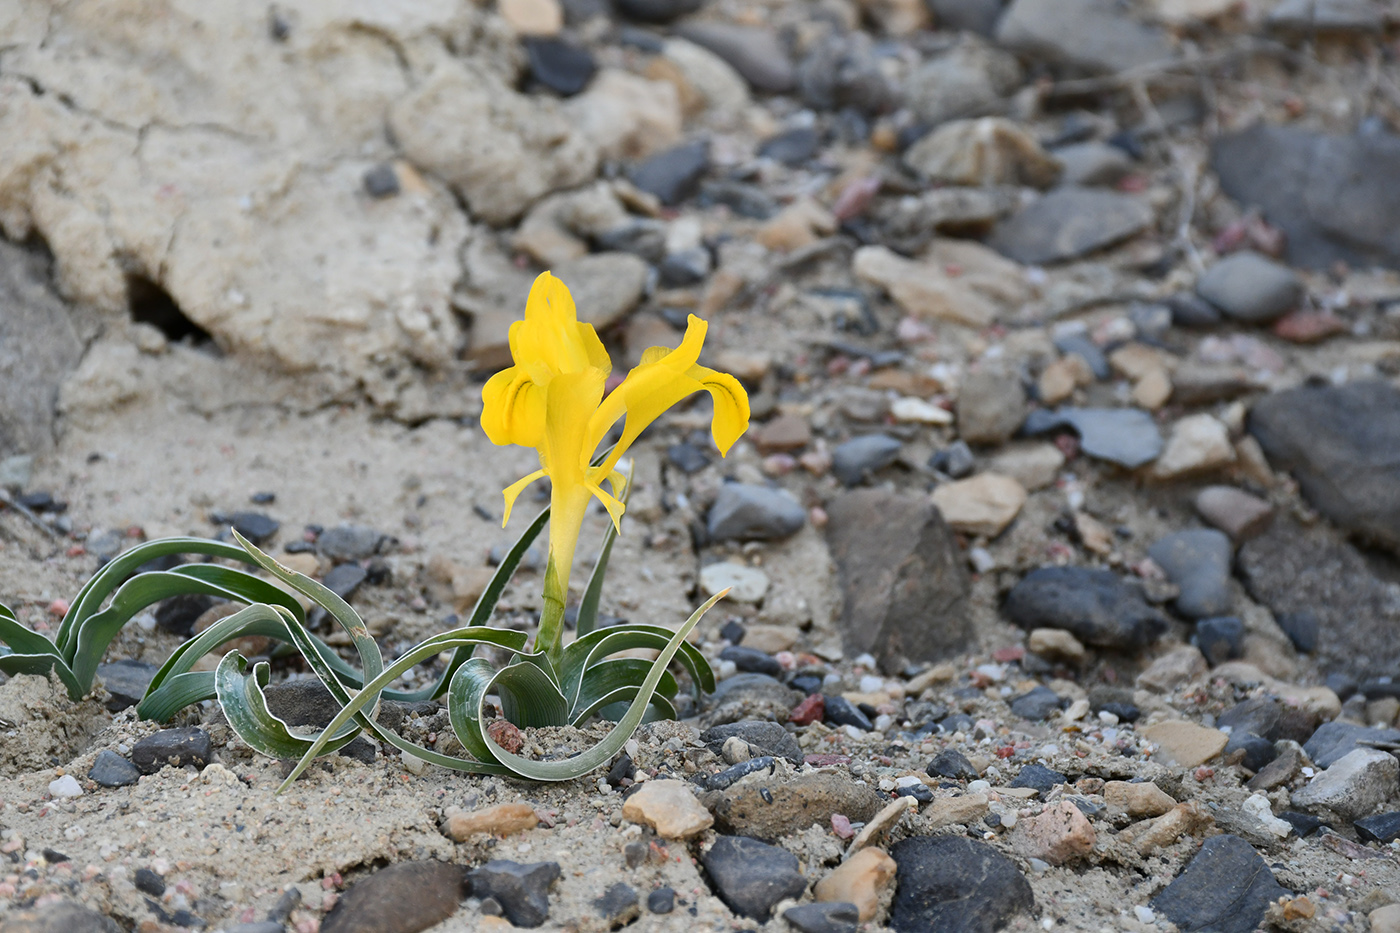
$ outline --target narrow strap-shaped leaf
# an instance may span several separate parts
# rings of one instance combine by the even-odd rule
[[[216,621],[201,633],[181,644],[168,658],[152,678],[147,691],[148,697],[161,689],[166,679],[189,672],[200,659],[226,642],[247,636],[264,636],[290,642],[291,637],[282,616],[276,612],[266,612],[267,604],[254,604]],[[144,702],[138,706],[138,714],[145,718]]]
[[[158,722],[166,722],[183,709],[193,704],[217,698],[216,676],[214,672],[204,671],[189,671],[168,676],[159,688],[150,690],[137,706],[137,715],[143,719]]]
[[[491,748],[492,757],[521,777],[538,781],[570,780],[586,774],[610,760],[632,735],[644,716],[658,684],[686,636],[692,631],[705,612],[727,593],[726,589],[712,597],[699,607],[674,634],[653,664],[627,711],[602,741],[576,756],[560,761],[536,761],[508,752],[483,733],[483,739]],[[477,701],[475,719],[481,721],[484,693]]]
[[[589,634],[595,630],[607,567],[613,546],[617,537],[617,528],[610,522],[605,529],[602,548],[591,574],[578,609],[576,624],[576,634],[581,637]],[[624,509],[630,500],[633,484],[632,479],[633,469],[629,467],[626,484],[621,497]]]
[[[53,642],[43,635],[26,628],[6,605],[0,604],[0,641],[6,646],[0,649],[0,671],[11,676],[18,673],[46,675],[52,670],[63,683],[71,699],[79,701],[86,692],[81,685]]]
[[[241,597],[240,601],[248,604],[259,603],[284,606],[300,619],[304,619],[304,612],[299,602],[283,588],[243,570],[212,563],[184,564],[169,571],[194,577],[216,585]]]
[[[633,698],[632,692],[635,688],[618,690],[618,697],[616,701],[603,703],[594,713],[601,719],[615,722],[625,715]],[[668,719],[677,719],[677,713],[674,706],[666,698],[656,694],[651,699],[642,717],[641,724]]]
[[[575,724],[585,721],[589,715],[596,712],[604,705],[622,698],[616,696],[605,700],[617,690],[634,689],[642,683],[650,669],[652,662],[637,658],[615,658],[602,661],[592,667],[586,672],[576,701],[570,712],[570,721]],[[668,671],[659,681],[655,695],[668,700],[676,695],[678,687],[674,677]],[[633,698],[631,693],[625,699]]]
[[[258,662],[249,673],[246,660],[238,651],[230,651],[221,661],[215,673],[215,681],[219,703],[230,725],[243,741],[259,753],[278,759],[298,759],[312,740],[294,734],[288,724],[269,710],[262,688],[269,682],[269,666],[264,662]],[[324,746],[328,752],[342,747],[358,735],[358,728],[352,728],[325,741]]]
[[[596,631],[566,647],[560,666],[560,685],[572,707],[577,705],[580,682],[585,672],[607,656],[624,650],[639,649],[659,649],[665,646],[673,634],[671,630],[656,626],[629,624]],[[694,646],[684,643],[677,655],[678,660],[691,676],[696,695],[706,692],[713,692],[715,684],[712,670],[707,660]]]
[[[117,556],[99,569],[74,598],[60,626],[55,642],[66,659],[72,659],[71,644],[77,625],[81,620],[96,613],[109,594],[124,582],[141,566],[157,558],[175,554],[199,553],[249,562],[247,554],[238,546],[208,539],[189,537],[170,537],[142,543]]]
[[[494,686],[501,700],[503,712],[508,720],[520,727],[564,726],[569,720],[569,707],[556,682],[552,680],[546,671],[528,658],[502,668],[494,680]]]

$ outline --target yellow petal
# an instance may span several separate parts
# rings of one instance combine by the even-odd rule
[[[598,369],[588,368],[580,371],[560,374],[551,381],[546,394],[545,423],[542,441],[539,447],[542,464],[558,488],[563,484],[581,484],[593,450],[586,447],[589,421],[601,401],[606,375]]]
[[[626,506],[619,500],[602,489],[600,484],[591,483],[588,490],[604,505],[610,516],[617,532],[621,534],[620,521]]]
[[[490,378],[482,389],[483,408],[481,418],[482,427],[490,440],[497,445],[518,444],[524,446],[538,446],[543,435],[545,423],[545,393],[522,368],[517,366],[501,371]]]
[[[634,369],[599,408],[590,425],[590,435],[600,441],[621,413],[625,412],[624,433],[598,471],[604,475],[612,471],[619,459],[642,432],[662,414],[683,399],[702,388],[701,383],[683,373],[678,373],[662,362]]]
[[[513,358],[517,364],[529,368],[536,382],[544,384],[547,380],[542,371],[552,374],[575,372],[592,367],[609,373],[611,364],[593,326],[578,322],[575,305],[566,285],[546,271],[536,278],[527,301],[525,320],[511,330]]]
[[[507,524],[515,502],[520,493],[530,484],[546,475],[545,471],[541,469],[533,472],[505,488],[504,493],[505,506],[502,524],[503,528]]]
[[[750,406],[746,391],[734,376],[696,365],[691,368],[687,375],[697,381],[711,394],[714,405],[712,424],[712,436],[722,456],[726,456],[728,451],[749,426]]]

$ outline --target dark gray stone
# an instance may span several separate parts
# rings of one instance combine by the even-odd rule
[[[681,24],[676,32],[684,38],[707,49],[725,61],[757,91],[782,93],[792,89],[795,80],[794,67],[786,49],[773,30],[761,27],[740,25],[715,21],[695,21]]]
[[[882,68],[882,58],[871,36],[860,30],[847,33],[833,32],[814,44],[798,67],[797,80],[801,96],[808,105],[819,110],[830,111],[850,108],[867,117],[871,117],[896,109],[901,101],[901,90]]]
[[[640,915],[639,897],[635,889],[623,882],[618,882],[609,886],[600,897],[594,900],[593,905],[598,914],[610,928],[616,929],[633,921]]]
[[[1120,147],[1097,141],[1088,141],[1055,148],[1052,153],[1064,167],[1058,184],[1072,186],[1113,186],[1133,170],[1133,159]]]
[[[139,740],[132,746],[131,758],[134,765],[144,774],[153,774],[168,765],[178,767],[193,765],[201,769],[210,761],[212,752],[210,735],[203,730],[195,727],[187,727],[162,730]]]
[[[999,43],[1015,50],[1081,71],[1114,73],[1168,60],[1175,56],[1164,31],[1138,22],[1131,18],[1112,0],[1014,0],[1000,18],[995,35]]]
[[[1248,698],[1220,714],[1216,721],[1217,728],[1229,728],[1234,733],[1248,732],[1272,741],[1278,739],[1283,717],[1281,705],[1276,698],[1265,696]]]
[[[594,237],[594,245],[601,251],[618,251],[631,253],[653,264],[661,262],[666,256],[666,228],[662,222],[646,218],[638,218]],[[683,314],[680,318],[680,327],[684,327],[686,319]]]
[[[806,889],[807,883],[800,871],[797,857],[786,850],[746,836],[721,836],[702,857],[701,861],[719,897],[737,915],[762,922],[769,918],[773,906],[785,898],[800,896]]]
[[[525,42],[531,77],[542,85],[564,96],[572,96],[584,90],[596,72],[596,65],[590,52],[584,48],[555,38],[528,38]]]
[[[974,780],[980,777],[980,774],[963,753],[955,749],[950,748],[940,753],[931,761],[926,770],[930,776],[941,776],[959,780]]]
[[[776,763],[773,756],[763,755],[741,762],[708,777],[705,782],[705,788],[709,791],[721,791],[726,790],[743,778],[762,771],[773,773]]]
[[[872,473],[894,462],[897,458],[902,446],[900,440],[881,433],[877,433],[853,438],[838,445],[832,452],[832,473],[847,487],[855,486]]]
[[[720,659],[733,662],[739,671],[764,674],[776,678],[782,674],[783,669],[780,663],[772,656],[756,649],[740,646],[728,646],[721,651]]]
[[[1370,747],[1361,743],[1400,743],[1400,729],[1370,727],[1339,721],[1321,724],[1304,745],[1304,751],[1312,762],[1319,768],[1328,768],[1337,761],[1359,748]]]
[[[83,321],[51,290],[48,258],[0,239],[0,355],[0,460],[12,455],[44,452],[53,446],[56,409],[61,383],[78,366],[86,347]]]
[[[1171,314],[1173,324],[1180,327],[1199,328],[1214,326],[1220,322],[1221,316],[1218,308],[1191,292],[1183,292],[1169,297],[1166,302]]]
[[[673,206],[680,203],[692,194],[709,165],[709,144],[707,140],[697,140],[670,149],[653,156],[635,166],[628,175],[637,187],[654,195],[666,205]]]
[[[1039,721],[1047,719],[1061,710],[1061,698],[1046,686],[1037,686],[1025,694],[1012,698],[1009,702],[1012,713],[1021,718],[1033,721]]]
[[[1166,619],[1145,601],[1141,589],[1129,584],[1111,571],[1077,567],[1044,567],[1031,572],[1014,587],[1002,609],[1013,623],[1024,629],[1047,627],[1067,630],[1087,644],[1118,648],[1139,648],[1159,638],[1167,629]]]
[[[356,563],[345,563],[333,567],[322,579],[322,584],[343,599],[348,600],[366,579],[367,571]]]
[[[213,596],[199,593],[189,593],[176,595],[163,600],[156,605],[153,614],[158,627],[165,631],[184,637],[191,636],[195,621],[218,602]]]
[[[1103,380],[1111,376],[1111,368],[1101,349],[1088,337],[1080,333],[1074,333],[1057,338],[1054,342],[1057,349],[1067,355],[1073,354],[1081,357],[1089,367],[1096,379]]]
[[[1324,673],[1346,674],[1358,678],[1392,674],[1400,668],[1400,641],[1393,636],[1400,628],[1400,600],[1396,599],[1394,584],[1377,577],[1365,556],[1322,522],[1306,528],[1281,515],[1266,532],[1241,545],[1235,564],[1252,598],[1268,607],[1277,617],[1294,613],[1310,612],[1318,626],[1314,653]]]
[[[1245,205],[1260,208],[1269,222],[1286,232],[1284,259],[1291,265],[1324,270],[1340,260],[1356,268],[1377,265],[1400,268],[1400,227],[1393,222],[1400,213],[1400,136],[1382,132],[1341,136],[1327,135],[1297,128],[1260,123],[1248,129],[1219,136],[1213,141],[1211,163],[1226,194]]]
[[[790,908],[783,913],[783,918],[794,928],[802,933],[856,933],[859,921],[859,911],[855,904],[844,902],[827,902],[806,904]]]
[[[549,890],[563,872],[558,862],[543,862],[523,864],[507,860],[491,860],[480,868],[470,871],[468,877],[472,895],[479,897],[494,897],[503,907],[506,918],[514,925],[524,927],[539,927],[549,918]]]
[[[934,17],[936,27],[940,29],[968,31],[991,38],[1005,5],[1004,0],[924,0]]]
[[[138,768],[125,758],[110,749],[103,749],[97,755],[87,776],[101,786],[108,787],[122,787],[136,784],[141,773]]]
[[[816,155],[819,149],[820,139],[818,132],[813,127],[800,127],[782,132],[764,141],[758,148],[758,155],[794,167],[804,164]]]
[[[1179,586],[1180,592],[1174,603],[1176,610],[1189,619],[1226,616],[1233,607],[1229,583],[1233,547],[1228,536],[1216,529],[1191,529],[1169,535],[1155,542],[1148,550],[1148,554],[1163,570],[1171,581]]]
[[[280,528],[280,523],[264,513],[252,511],[237,511],[229,513],[218,513],[210,517],[217,524],[229,525],[241,535],[254,545],[261,545],[275,535]]]
[[[260,921],[262,922],[240,923],[225,927],[225,933],[285,933],[285,925],[276,921]]]
[[[1275,467],[1292,472],[1306,497],[1321,512],[1343,528],[1400,554],[1400,456],[1400,390],[1385,381],[1360,381],[1342,386],[1306,386],[1267,396],[1254,405],[1247,425]]]
[[[400,183],[393,165],[387,162],[377,164],[366,170],[362,178],[365,193],[375,198],[380,199],[396,196],[400,190]]]
[[[975,467],[975,456],[965,441],[958,440],[934,454],[930,459],[929,466],[953,479],[961,479],[970,475]]]
[[[1358,836],[1362,841],[1387,844],[1400,837],[1400,812],[1388,812],[1358,819],[1353,824]]]
[[[852,703],[839,695],[824,695],[824,721],[840,726],[848,725],[866,731],[872,731],[874,727],[868,716]]]
[[[1044,766],[1033,763],[1024,766],[1010,784],[1011,788],[1020,788],[1024,787],[1036,789],[1043,798],[1058,785],[1067,784],[1068,780],[1066,775]]]
[[[911,836],[892,846],[891,854],[897,864],[897,888],[888,925],[900,933],[993,933],[1006,925],[1016,915],[1034,909],[1032,888],[1013,860],[987,844],[958,836]]]
[[[1241,251],[1228,256],[1216,263],[1197,281],[1196,292],[1230,318],[1247,323],[1262,324],[1271,322],[1298,306],[1304,291],[1302,280],[1290,269],[1251,251]]]
[[[167,890],[163,877],[148,867],[141,867],[136,870],[133,876],[133,884],[137,889],[154,897],[159,897]]]
[[[119,933],[120,929],[114,921],[97,912],[70,901],[62,901],[37,908],[13,909],[6,913],[0,928],[5,933]]]
[[[352,524],[342,524],[327,529],[320,534],[316,542],[317,548],[321,554],[337,562],[358,561],[372,556],[379,552],[388,536],[381,532],[368,526]]]
[[[667,255],[658,266],[661,284],[667,288],[683,287],[696,284],[704,280],[709,273],[712,265],[710,253],[705,247],[701,246],[683,250]]]
[[[649,912],[657,914],[669,914],[674,909],[675,901],[675,892],[673,888],[666,886],[652,891],[647,897],[647,907]]]
[[[442,922],[454,914],[463,896],[464,870],[459,866],[436,861],[414,861],[391,865],[358,881],[342,894],[321,923],[321,933],[418,933]]]
[[[1297,651],[1310,654],[1317,649],[1320,625],[1317,615],[1308,609],[1295,612],[1284,612],[1275,616],[1275,620],[1281,630],[1287,635]]]
[[[707,467],[710,463],[710,457],[703,451],[694,445],[686,443],[669,446],[667,453],[669,462],[686,474],[693,474]]]
[[[1245,628],[1243,621],[1236,617],[1214,617],[1198,620],[1192,642],[1211,665],[1217,665],[1225,661],[1242,657]]]
[[[779,723],[770,721],[745,721],[715,726],[703,732],[699,738],[718,755],[726,740],[735,735],[765,755],[786,758],[796,764],[802,763],[804,753],[794,736]]]
[[[1311,39],[1317,34],[1378,34],[1383,30],[1385,23],[1384,5],[1376,0],[1283,0],[1270,10],[1267,22],[1270,29],[1294,37]]]
[[[1015,261],[1030,265],[1044,265],[1075,259],[1116,244],[1148,228],[1155,220],[1154,212],[1146,202],[1137,197],[1099,189],[1065,186],[1051,191],[997,226],[988,242],[993,248]]]
[[[679,17],[699,10],[704,4],[704,0],[615,0],[616,9],[625,16],[639,21],[653,23],[667,23]]]
[[[1289,823],[1293,828],[1294,834],[1301,838],[1306,838],[1325,825],[1325,821],[1318,817],[1308,814],[1292,811],[1286,811],[1279,814],[1279,818]]]
[[[1028,435],[1036,435],[1066,427],[1072,428],[1079,436],[1081,450],[1089,456],[1133,469],[1155,460],[1162,450],[1163,442],[1158,428],[1150,413],[1134,408],[1103,409],[1066,407],[1054,412],[1039,409],[1024,421],[1023,432]]]
[[[767,718],[776,720],[785,719],[793,707],[803,699],[803,694],[764,674],[740,673],[719,682],[714,693],[708,698],[712,709],[709,721],[713,723],[733,722],[748,719]]]
[[[143,699],[152,679],[159,669],[156,665],[129,659],[123,659],[112,663],[99,665],[96,672],[97,677],[110,696],[104,705],[110,712],[117,712],[135,705]]]
[[[1243,752],[1240,763],[1249,770],[1257,773],[1278,756],[1273,742],[1248,732],[1236,732],[1231,734],[1223,753],[1227,759],[1237,752]]]
[[[851,655],[872,652],[884,673],[895,674],[910,662],[941,660],[961,653],[972,643],[973,631],[967,601],[971,583],[953,532],[926,496],[910,496],[886,489],[860,489],[843,494],[828,504],[827,542],[837,566],[844,606],[839,621],[845,648]]]
[[[1177,925],[1185,933],[1208,930],[1212,933],[1251,933],[1262,924],[1268,905],[1278,898],[1290,893],[1277,882],[1268,866],[1248,842],[1238,836],[1222,835],[1207,840],[1181,874],[1151,902],[1151,906]]]
[[[316,678],[279,682],[263,689],[269,711],[292,726],[306,726],[325,727],[338,714],[341,708],[324,685]],[[435,702],[407,703],[391,700],[382,700],[377,721],[386,728],[396,731],[408,715],[431,715],[440,708]]]
[[[783,490],[762,486],[726,482],[722,487],[707,517],[708,533],[713,540],[744,539],[778,539],[788,537],[800,530],[806,520],[806,511],[794,498]]]

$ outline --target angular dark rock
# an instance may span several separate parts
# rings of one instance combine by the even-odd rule
[[[1244,622],[1236,617],[1212,617],[1198,620],[1192,643],[1199,649],[1210,664],[1214,665],[1243,656]]]
[[[209,762],[212,752],[210,735],[198,727],[187,727],[162,730],[139,740],[132,746],[131,761],[144,774],[153,774],[168,765],[178,767],[193,765],[201,769]]]
[[[338,564],[323,576],[321,583],[343,599],[348,600],[366,579],[368,574],[365,569],[354,563]]]
[[[1042,685],[1036,687],[1024,694],[1010,699],[1009,705],[1014,716],[1033,721],[1043,721],[1061,710],[1061,698],[1049,688]]]
[[[564,96],[571,96],[584,90],[597,70],[592,54],[585,48],[554,38],[528,38],[525,43],[531,76],[542,85]]]
[[[959,780],[974,780],[980,777],[979,773],[962,752],[954,748],[950,748],[937,755],[928,765],[926,771],[931,776],[941,776]]]
[[[1400,837],[1400,812],[1387,812],[1366,817],[1356,820],[1353,824],[1361,841],[1387,844]]]
[[[820,146],[820,138],[816,130],[810,127],[800,127],[782,132],[766,140],[759,146],[758,155],[792,166],[801,165],[815,156]]]
[[[677,18],[699,10],[704,4],[704,0],[615,0],[616,9],[625,16],[639,21],[651,23],[667,23]]]
[[[506,918],[514,925],[524,927],[539,927],[549,918],[549,891],[563,871],[557,862],[543,862],[523,864],[507,860],[493,860],[467,874],[472,894],[478,897],[494,897],[503,907]]]
[[[1304,751],[1312,762],[1319,768],[1328,768],[1337,761],[1358,748],[1367,747],[1364,743],[1400,743],[1400,729],[1370,727],[1339,721],[1322,723],[1304,745]]]
[[[859,920],[859,911],[855,904],[844,902],[827,902],[806,904],[790,908],[783,913],[783,918],[800,933],[856,933]]]
[[[118,787],[136,784],[141,773],[138,768],[125,758],[110,749],[103,749],[97,755],[87,776],[101,786],[108,787]]]
[[[856,437],[837,445],[832,452],[832,473],[847,487],[857,485],[868,475],[894,462],[903,446],[899,440],[881,433]]]
[[[418,933],[442,922],[455,913],[463,896],[463,868],[439,861],[413,861],[395,864],[380,870],[358,881],[342,894],[321,923],[321,933]]]
[[[594,900],[593,905],[598,914],[611,929],[616,929],[629,923],[636,919],[640,913],[639,897],[635,889],[623,882],[618,882],[609,886],[600,897]]]
[[[1214,933],[1250,933],[1260,926],[1270,902],[1290,893],[1277,882],[1268,866],[1248,842],[1238,836],[1223,835],[1209,838],[1178,877],[1150,903],[1152,907],[1163,914],[1186,933],[1208,930]]]
[[[1104,647],[1133,648],[1143,647],[1167,631],[1166,619],[1146,602],[1140,589],[1127,583],[1111,571],[1077,567],[1044,567],[1031,572],[1014,587],[1003,605],[1003,611],[1014,624],[1028,630],[1040,627],[1060,628],[1069,631],[1083,642]]]
[[[800,872],[797,857],[788,851],[746,836],[721,836],[700,859],[719,897],[737,915],[762,922],[768,919],[773,906],[785,898],[800,896],[806,890],[807,882]]]
[[[110,712],[117,712],[135,705],[143,699],[152,679],[159,668],[155,665],[129,659],[123,659],[111,663],[99,665],[96,672],[97,676],[110,696],[105,705]]]
[[[1041,793],[1042,798],[1052,790],[1055,786],[1068,783],[1068,778],[1064,774],[1041,765],[1033,763],[1023,766],[1009,786],[1013,788],[1020,788],[1024,787],[1033,788]]]
[[[806,512],[798,502],[784,491],[763,486],[734,483],[724,483],[707,517],[707,526],[710,537],[715,540],[744,539],[776,539],[788,537],[800,530],[806,521]]]
[[[120,929],[114,921],[93,910],[71,901],[62,901],[37,908],[13,909],[4,916],[3,933],[119,933]]]
[[[628,175],[637,187],[654,195],[666,205],[673,206],[680,203],[692,194],[709,165],[709,144],[707,140],[696,140],[657,154],[635,166]]]
[[[652,891],[647,898],[647,908],[649,912],[656,914],[668,914],[674,909],[675,901],[675,890],[667,885]]]
[[[733,662],[738,670],[746,672],[763,674],[774,677],[781,676],[783,669],[781,664],[769,654],[755,649],[737,645],[724,648],[720,656],[721,660],[727,660]]]
[[[255,545],[260,545],[275,535],[280,528],[280,523],[264,513],[252,511],[236,511],[229,513],[213,513],[210,517],[216,524],[229,525],[241,535]]]
[[[214,606],[217,601],[214,597],[204,594],[192,593],[173,596],[159,602],[153,612],[158,627],[165,631],[187,638],[191,633],[194,622],[205,612]]]
[[[1055,189],[997,226],[988,243],[1005,256],[1023,264],[1040,265],[1055,263],[1077,258],[1115,244],[1148,228],[1155,218],[1152,208],[1140,198],[1099,189],[1066,187]]]
[[[379,552],[389,536],[371,527],[354,524],[341,524],[324,530],[317,538],[316,545],[321,554],[337,562],[356,561],[370,557]]]
[[[1247,425],[1274,467],[1292,472],[1308,501],[1335,523],[1358,536],[1381,545],[1400,555],[1400,458],[1394,454],[1400,447],[1400,389],[1379,380],[1354,382],[1341,386],[1307,386],[1272,394],[1254,404]]]
[[[1095,72],[1120,72],[1148,63],[1162,62],[1174,57],[1169,40],[1160,29],[1136,22],[1111,0],[1014,0],[1002,15],[996,29],[997,43],[1018,51],[1081,70]]]
[[[1243,752],[1240,762],[1248,770],[1258,773],[1276,757],[1274,743],[1251,733],[1242,731],[1232,733],[1223,753],[1227,759],[1237,752]]]
[[[677,27],[677,33],[686,39],[709,50],[729,64],[757,91],[779,93],[789,91],[794,85],[794,66],[786,49],[774,31],[767,28],[712,21],[689,21]]]
[[[1393,221],[1400,213],[1400,136],[1383,132],[1340,136],[1260,122],[1249,129],[1222,135],[1213,140],[1211,162],[1225,192],[1244,206],[1260,208],[1266,219],[1286,233],[1284,258],[1291,265],[1325,270],[1340,260],[1358,269],[1376,264],[1400,269],[1400,230]]]
[[[849,725],[865,731],[873,730],[873,724],[867,715],[848,700],[838,695],[824,695],[824,718],[827,722],[840,726]]]
[[[853,654],[872,652],[884,672],[894,674],[911,661],[933,661],[956,655],[966,649],[973,636],[967,605],[971,582],[952,531],[927,497],[908,496],[885,489],[861,489],[839,496],[828,505],[827,539],[838,570],[844,602],[840,623],[845,650]]]
[[[897,864],[897,888],[888,925],[900,933],[924,933],[935,929],[941,933],[993,933],[1006,925],[1014,916],[1034,908],[1032,888],[1014,861],[991,846],[959,836],[913,836],[896,843],[890,851]]]
[[[1033,411],[1021,428],[1026,435],[1036,435],[1066,427],[1072,428],[1079,436],[1082,451],[1089,456],[1133,469],[1155,460],[1164,447],[1162,437],[1150,414],[1135,408],[1100,409],[1066,407],[1054,412],[1042,409]]]
[[[779,723],[770,721],[745,721],[714,726],[702,732],[700,738],[718,755],[727,739],[736,736],[767,755],[786,758],[796,764],[801,764],[804,753],[796,738]]]
[[[1236,555],[1236,568],[1252,598],[1268,607],[1277,617],[1309,612],[1317,624],[1315,655],[1322,671],[1364,678],[1400,671],[1400,641],[1393,637],[1400,624],[1400,605],[1395,598],[1393,586],[1375,574],[1367,558],[1323,522],[1307,528],[1281,515],[1266,532],[1243,544]]]
[[[142,867],[137,869],[133,876],[133,884],[137,889],[154,897],[159,897],[167,890],[164,880],[158,873],[147,867]]]

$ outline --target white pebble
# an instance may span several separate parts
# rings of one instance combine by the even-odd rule
[[[1015,811],[1009,811],[1001,814],[1001,826],[1005,829],[1009,830],[1015,827],[1019,817]]]
[[[725,659],[719,661],[715,667],[716,679],[723,680],[733,676],[737,673],[737,665],[731,660]]]
[[[1067,721],[1078,721],[1084,718],[1090,710],[1090,702],[1086,699],[1082,698],[1074,701],[1064,713],[1064,719]]]
[[[974,570],[980,574],[985,574],[996,568],[997,564],[996,560],[987,548],[975,547],[968,552],[968,558]]]
[[[1147,924],[1154,923],[1156,919],[1155,913],[1151,908],[1144,906],[1135,906],[1134,912],[1140,922]]]
[[[905,775],[895,779],[895,786],[900,788],[917,786],[923,784],[923,780],[919,777],[915,775]]]
[[[1040,874],[1048,870],[1049,866],[1048,862],[1033,857],[1028,859],[1028,864],[1034,874]]]
[[[874,693],[882,691],[885,685],[884,678],[872,675],[866,675],[861,677],[859,684],[859,690],[863,693]]]
[[[64,775],[50,782],[48,786],[49,793],[56,798],[69,798],[83,795],[83,789],[76,779],[71,775]]]
[[[864,653],[854,658],[854,664],[860,666],[871,668],[876,667],[876,659],[869,653]]]
[[[894,717],[889,714],[880,714],[874,722],[875,731],[880,732],[886,732],[894,725],[895,721]]]
[[[1106,710],[1098,712],[1098,718],[1101,723],[1108,726],[1118,725],[1119,721],[1119,717],[1115,714]]]
[[[428,762],[406,751],[401,753],[401,760],[406,770],[415,775],[422,775],[426,771]]]
[[[896,789],[896,782],[893,780],[888,778],[884,778],[880,780],[878,785],[880,790],[884,792],[890,792]]]
[[[971,794],[981,793],[985,793],[990,790],[991,786],[987,780],[979,780],[970,781],[967,787],[967,792]]]
[[[976,668],[976,672],[983,675],[993,682],[998,682],[1004,679],[1006,674],[1005,667],[1000,664],[991,663],[980,665]]]
[[[852,725],[846,725],[842,727],[844,732],[851,738],[856,740],[860,740],[864,738],[866,734],[864,731]]]

